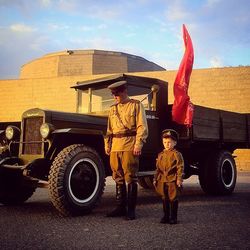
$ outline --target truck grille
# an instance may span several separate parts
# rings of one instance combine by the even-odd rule
[[[40,126],[42,125],[43,121],[43,117],[29,117],[31,118],[26,118],[24,119],[23,136],[23,154],[29,154],[31,155],[42,154],[42,138],[40,134]]]

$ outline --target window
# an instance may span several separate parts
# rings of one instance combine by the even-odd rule
[[[112,104],[114,104],[114,99],[109,89],[105,88],[106,89],[90,89],[92,88],[85,90],[78,90],[78,112],[83,113],[106,113],[109,109]],[[147,111],[151,109],[152,98],[152,94],[148,95],[150,92],[150,88],[134,86],[130,85],[128,87],[128,94],[130,98],[135,99],[141,101]]]

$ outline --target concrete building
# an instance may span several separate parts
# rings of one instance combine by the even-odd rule
[[[145,59],[141,57],[125,53],[120,52],[96,50],[69,50],[55,53],[51,53],[30,62],[22,66],[21,70],[20,79],[33,78],[61,77],[68,76],[90,75],[103,74],[108,74],[124,72],[136,72],[159,71],[164,71],[165,69],[156,64]]]
[[[156,64],[141,57],[120,52],[93,50],[71,50],[49,54],[28,63],[22,66],[19,79],[5,80],[0,80],[0,121],[19,121],[23,112],[28,109],[36,107],[41,108],[65,111],[71,112],[75,112],[76,98],[74,89],[69,88],[77,82],[106,76],[107,75],[118,73],[126,73],[157,78],[168,81],[169,85],[169,102],[173,104],[173,84],[176,74],[176,70],[168,71]],[[228,67],[224,68],[193,69],[190,81],[189,91],[189,95],[193,103],[199,105],[242,113],[250,113],[250,67]],[[238,161],[237,163],[239,168],[247,166],[250,171],[250,155],[248,150],[240,150]]]

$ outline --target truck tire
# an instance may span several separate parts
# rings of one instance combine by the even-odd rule
[[[236,165],[232,154],[228,151],[224,150],[210,154],[206,161],[203,165],[200,172],[199,177],[200,184],[204,192],[209,194],[218,195],[227,195],[231,194],[234,190],[236,182],[237,174]]]
[[[49,192],[52,203],[61,214],[65,216],[77,215],[89,213],[96,205],[100,199],[103,193],[105,185],[105,175],[103,162],[97,152],[92,148],[79,144],[74,144],[63,149],[57,156],[53,162],[49,174]]]
[[[9,169],[2,169],[0,175],[0,203],[7,205],[20,205],[31,197],[36,189],[35,183],[29,182],[29,180],[25,178],[22,174],[22,171]]]
[[[138,184],[144,189],[149,189],[149,187],[147,183],[145,181],[145,177],[139,177],[138,180]]]
[[[146,184],[147,184],[149,189],[154,189],[153,181],[154,177],[154,176],[146,176],[145,179]]]
[[[154,189],[153,180],[154,176],[142,176],[144,177],[139,177],[138,180],[138,184],[144,189]]]

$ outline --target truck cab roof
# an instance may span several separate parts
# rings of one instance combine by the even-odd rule
[[[154,84],[167,84],[167,82],[161,80],[156,78],[146,77],[133,75],[125,74],[113,74],[108,76],[100,78],[77,82],[75,86],[70,87],[73,88],[81,90],[85,90],[89,88],[93,88],[97,89],[100,88],[104,88],[115,82],[120,81],[124,81],[124,80],[128,82],[128,85],[135,86],[141,86],[150,88]]]

